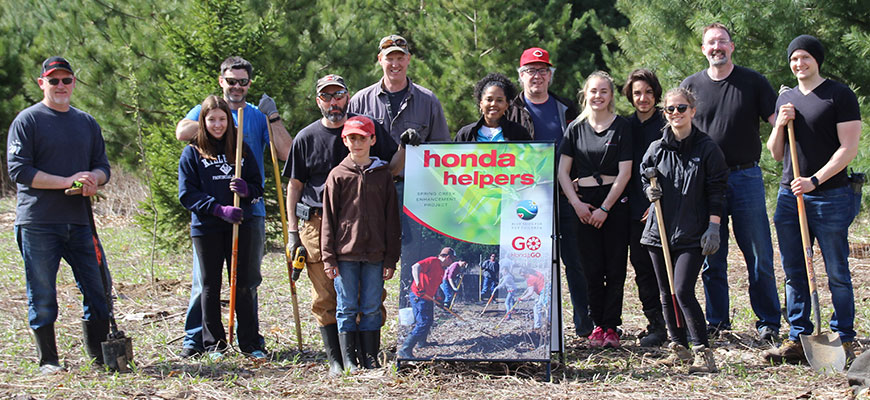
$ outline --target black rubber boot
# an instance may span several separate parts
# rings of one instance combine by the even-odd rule
[[[359,346],[361,350],[362,366],[367,369],[380,368],[381,366],[379,363],[378,356],[380,348],[380,330],[375,331],[361,331],[360,334],[361,341]]]
[[[340,332],[338,335],[343,363],[345,370],[351,373],[358,371],[357,360],[357,332]]]
[[[320,328],[321,335],[324,345],[325,352],[327,356],[329,367],[329,376],[340,376],[343,372],[343,366],[339,341],[338,334],[337,324],[332,324]]]
[[[82,320],[83,339],[85,348],[88,355],[93,359],[95,364],[101,365],[104,363],[101,343],[107,340],[107,337],[109,333],[109,320]]]
[[[649,311],[644,312],[649,322],[647,329],[647,335],[639,340],[640,347],[658,347],[665,343],[668,338],[664,319],[660,309]]]
[[[35,339],[37,349],[37,353],[39,360],[40,372],[45,375],[52,374],[63,370],[59,363],[57,351],[54,324],[51,324],[32,331]]]
[[[420,337],[411,335],[408,335],[400,348],[397,353],[397,358],[409,359],[414,359],[413,350],[414,348],[420,340]]]

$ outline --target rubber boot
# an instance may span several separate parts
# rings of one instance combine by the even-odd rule
[[[63,370],[59,363],[57,351],[54,324],[50,324],[32,331],[35,339],[39,361],[39,369],[41,374],[46,375],[57,373]]]
[[[109,333],[109,320],[82,320],[82,326],[84,346],[89,357],[93,359],[94,363],[100,365],[104,364],[102,348],[101,343],[107,340],[107,337]]]
[[[406,339],[397,353],[397,358],[410,359],[414,358],[413,352],[413,348],[416,346],[420,339],[418,336],[408,335]]]
[[[665,323],[660,309],[649,311],[644,312],[650,324],[647,327],[647,335],[640,339],[639,344],[642,347],[658,347],[665,343],[668,338]]]
[[[345,370],[350,373],[354,373],[358,371],[357,360],[357,332],[340,332],[338,335],[343,363]]]
[[[320,327],[320,330],[329,366],[329,376],[340,376],[343,372],[343,367],[340,347],[338,333],[337,324],[332,324],[326,326]]]
[[[694,356],[694,362],[689,368],[688,373],[713,373],[718,371],[713,354],[712,350],[703,345],[695,345],[692,349]]]
[[[360,342],[360,346],[362,362],[362,366],[366,369],[380,368],[381,366],[379,363],[378,356],[380,348],[380,330],[374,331],[361,331],[360,334],[361,341]]]

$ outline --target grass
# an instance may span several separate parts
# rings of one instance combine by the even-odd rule
[[[197,398],[220,399],[257,398],[461,398],[465,399],[538,398],[633,398],[844,398],[850,393],[845,376],[821,377],[805,366],[765,365],[760,353],[766,348],[753,340],[754,316],[748,304],[746,275],[739,249],[732,243],[730,272],[733,332],[712,342],[721,373],[706,375],[688,375],[682,370],[652,366],[655,360],[665,355],[664,349],[645,349],[635,346],[635,336],[645,327],[631,268],[625,286],[623,347],[615,350],[589,350],[584,340],[574,336],[567,290],[563,288],[566,351],[564,364],[555,355],[551,382],[542,382],[544,371],[540,364],[431,362],[411,364],[397,372],[394,362],[398,292],[397,279],[388,282],[390,319],[382,332],[385,368],[329,380],[318,329],[310,310],[310,284],[304,276],[299,282],[304,351],[297,352],[284,257],[278,249],[270,249],[263,262],[263,283],[259,292],[261,329],[273,359],[259,364],[234,353],[217,362],[206,359],[184,360],[177,357],[190,286],[190,251],[186,243],[180,243],[176,252],[157,254],[152,272],[150,265],[150,237],[133,225],[127,209],[106,203],[98,205],[97,217],[115,284],[119,325],[133,338],[136,365],[133,373],[111,374],[87,362],[81,343],[79,320],[81,315],[80,296],[68,267],[62,264],[58,278],[59,317],[57,326],[58,348],[67,373],[48,377],[38,376],[35,350],[28,329],[23,268],[13,234],[14,199],[3,197],[0,202],[0,274],[0,397],[75,399],[107,398]],[[851,258],[856,298],[856,326],[862,346],[867,346],[866,332],[870,332],[870,276],[867,271],[868,259]],[[830,297],[823,271],[818,271],[824,316],[830,317]],[[865,241],[868,223],[863,219],[853,227],[857,241]],[[138,196],[135,189],[126,188],[110,197]],[[776,268],[780,291],[783,277],[778,264]],[[701,285],[697,285],[698,298],[704,300]],[[817,265],[823,265],[817,253]]]

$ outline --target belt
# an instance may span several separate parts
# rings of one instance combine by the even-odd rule
[[[393,179],[395,183],[400,183],[404,181],[404,177],[402,176],[394,176]]]
[[[758,162],[756,161],[751,161],[753,162],[749,162],[729,167],[731,172],[734,172],[746,169],[752,168],[758,166]]]

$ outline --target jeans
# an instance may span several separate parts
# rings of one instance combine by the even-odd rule
[[[756,329],[766,326],[778,331],[780,327],[780,305],[773,268],[773,254],[770,227],[766,212],[765,194],[761,170],[758,166],[729,173],[725,215],[720,225],[720,236],[722,240],[718,252],[707,257],[702,272],[706,302],[706,319],[711,326],[730,326],[730,312],[727,270],[728,242],[729,234],[727,215],[730,215],[736,241],[744,257],[748,274],[750,303],[757,318]]]
[[[648,250],[652,260],[657,279],[660,295],[661,305],[670,341],[678,343],[688,347],[687,331],[691,336],[693,344],[709,346],[709,342],[705,327],[703,311],[695,295],[695,288],[703,260],[700,247],[670,250],[673,265],[674,293],[684,324],[677,328],[677,316],[673,302],[673,298],[670,294],[670,287],[662,247],[648,246]]]
[[[593,323],[589,313],[586,276],[580,263],[579,248],[577,244],[580,239],[578,232],[580,222],[568,201],[564,196],[560,195],[558,201],[558,212],[559,251],[561,260],[565,267],[565,274],[573,310],[573,322],[577,336],[586,336],[593,330]]]
[[[443,304],[448,307],[453,300],[454,295],[457,293],[446,279],[443,279],[440,288],[444,295],[444,299]]]
[[[549,323],[548,317],[550,306],[551,288],[551,284],[548,282],[538,297],[534,305],[533,311],[534,323],[534,328],[536,329],[541,328],[544,324]]]
[[[853,289],[848,261],[849,250],[848,237],[848,228],[858,211],[857,203],[853,199],[858,196],[848,186],[803,195],[810,234],[810,243],[817,239],[822,253],[834,310],[830,323],[831,331],[838,333],[842,342],[853,341],[856,335],[854,328],[855,305]],[[777,205],[774,217],[783,267],[786,277],[786,293],[788,317],[791,328],[789,334],[790,340],[798,340],[799,334],[812,334],[814,326],[811,319],[811,301],[796,203],[796,198],[789,189],[780,188],[777,199]],[[815,264],[815,271],[819,270]]]
[[[77,285],[83,296],[83,320],[109,320],[109,312],[102,280],[92,237],[92,232],[89,225],[59,224],[25,224],[14,226],[17,243],[24,262],[28,305],[28,318],[30,327],[35,330],[55,323],[58,313],[58,307],[56,297],[56,278],[61,258],[67,261],[71,268]],[[111,278],[107,275],[107,282],[111,283]]]
[[[415,321],[414,327],[408,336],[418,337],[420,340],[424,340],[428,335],[434,321],[434,306],[433,302],[418,296],[411,291],[409,291],[409,301],[411,305]]]
[[[339,332],[370,331],[380,330],[382,319],[380,308],[381,300],[381,295],[384,289],[383,268],[383,263],[339,261],[338,265],[339,275],[334,278],[334,285],[337,297],[336,318]],[[359,313],[359,323],[356,322]]]
[[[516,299],[514,295],[514,290],[505,290],[505,299],[504,303],[505,311],[506,314],[512,310],[516,302]]]
[[[202,310],[201,303],[202,281],[200,274],[199,258],[194,246],[193,253],[193,259],[191,293],[184,325],[185,335],[183,342],[183,347],[203,351],[202,330]],[[254,303],[254,322],[259,333],[257,288],[263,280],[260,271],[264,249],[265,237],[265,217],[254,217],[250,220],[253,225],[251,241],[253,248],[249,255],[248,265],[252,268],[245,272],[253,275],[246,276],[246,280],[252,283],[251,289]],[[261,348],[265,346],[265,339],[261,335],[259,339]]]
[[[483,275],[483,278],[481,287],[480,298],[488,301],[490,297],[493,293],[494,289],[497,284],[497,279],[490,276],[486,271]]]

